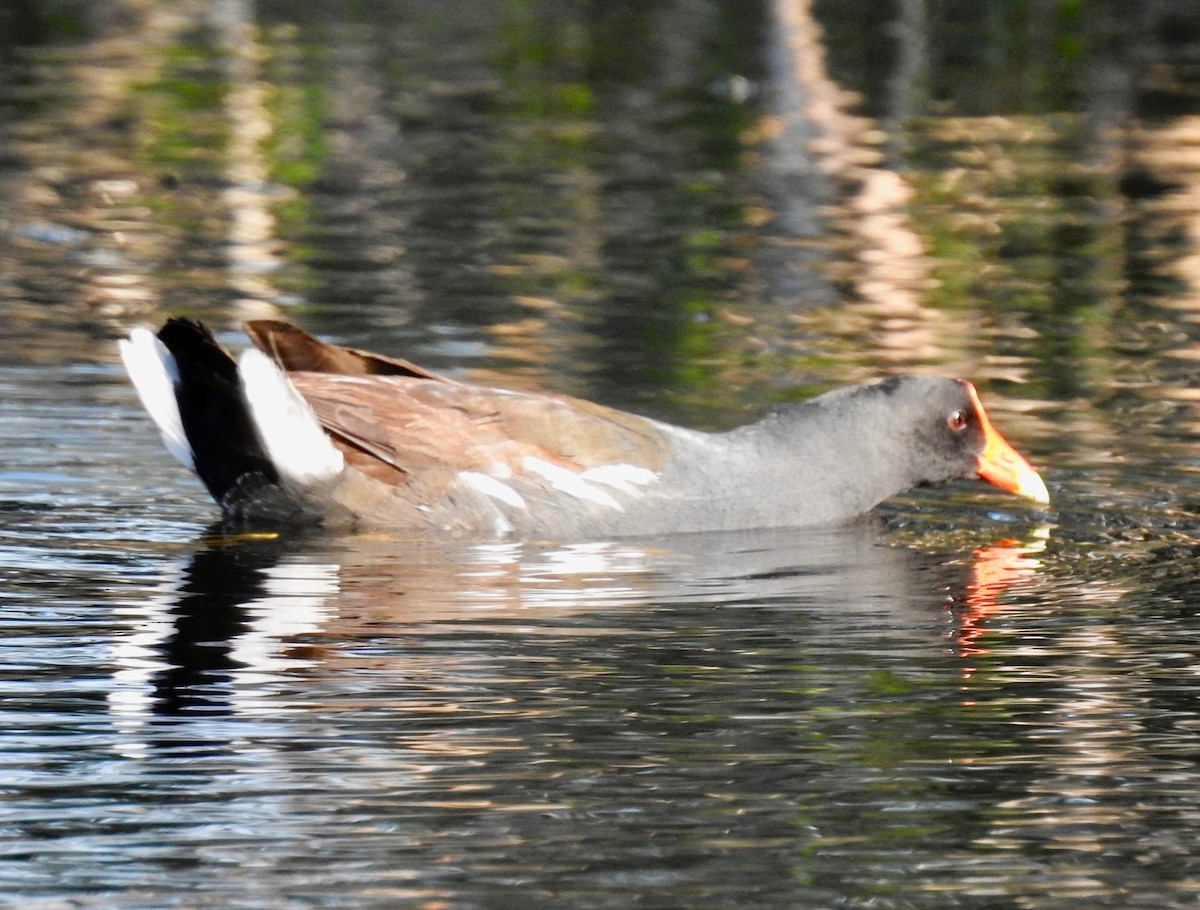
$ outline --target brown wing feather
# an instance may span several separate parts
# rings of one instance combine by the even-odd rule
[[[498,463],[520,473],[523,458],[530,455],[576,470],[608,464],[628,463],[657,470],[664,458],[664,440],[654,429],[657,425],[644,418],[567,397],[529,394],[394,376],[337,376],[315,373],[297,373],[290,376],[328,431],[337,439],[389,465],[398,472],[391,482],[403,483],[407,475],[435,469],[491,471]]]
[[[256,346],[290,373],[301,371],[343,375],[394,375],[446,382],[451,380],[404,360],[325,343],[286,322],[274,320],[255,320],[245,323],[245,330]]]
[[[621,462],[657,470],[665,457],[665,442],[658,425],[644,418],[569,397],[512,392],[457,383],[403,360],[324,343],[286,322],[256,319],[245,326],[255,345],[284,368],[354,468],[393,486],[412,482],[414,475],[452,477],[461,470],[493,471],[500,464],[518,474],[527,455],[575,470]]]

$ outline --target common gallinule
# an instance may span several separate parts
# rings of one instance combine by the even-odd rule
[[[447,379],[404,361],[324,343],[286,323],[262,319],[245,326],[254,344],[235,361],[198,322],[171,318],[157,334],[139,328],[121,343],[121,355],[137,391],[173,456],[197,473],[229,519],[375,526],[473,536],[553,539],[827,524],[851,519],[910,486],[976,476],[1039,503],[1048,503],[1047,487],[1028,463],[993,429],[970,382],[906,375],[836,391],[774,411],[757,422],[722,434],[690,430],[573,398],[484,388]]]

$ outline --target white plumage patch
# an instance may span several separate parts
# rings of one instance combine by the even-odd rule
[[[657,475],[651,470],[626,463],[594,467],[584,471],[580,476],[586,481],[603,484],[629,494],[635,494],[639,492],[635,487],[647,485],[655,479]]]
[[[253,420],[269,458],[284,478],[298,484],[305,485],[330,478],[344,469],[344,458],[323,430],[312,409],[274,362],[261,352],[251,348],[243,352],[237,363],[245,397]]]
[[[578,498],[611,508],[622,509],[621,504],[607,492],[584,479],[581,475],[545,460],[532,456],[525,456],[521,463],[525,469],[542,477],[556,489]]]
[[[511,487],[495,478],[479,472],[469,471],[463,471],[458,474],[460,480],[477,491],[482,493],[516,508],[524,509],[528,506],[522,496]]]
[[[186,437],[180,414],[175,390],[179,379],[177,366],[172,354],[152,332],[144,328],[133,329],[128,339],[119,340],[120,354],[127,372],[145,409],[156,425],[167,449],[186,468],[195,470],[194,455]]]

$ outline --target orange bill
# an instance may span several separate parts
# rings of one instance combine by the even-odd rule
[[[979,477],[1006,491],[1041,504],[1049,504],[1049,493],[1043,480],[1024,457],[1015,450],[992,426],[973,388],[970,389],[985,438],[985,449],[979,457],[978,468]]]

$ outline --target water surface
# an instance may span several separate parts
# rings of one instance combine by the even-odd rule
[[[470,12],[396,0],[366,5],[180,2],[53,5],[59,17],[0,3],[0,691],[0,892],[22,907],[1147,907],[1193,907],[1200,882],[1200,624],[1194,560],[1200,547],[1196,260],[1196,17],[1165,3],[1127,13],[1096,4],[887,5],[856,3],[470,3]],[[576,542],[458,544],[385,535],[238,534],[220,528],[200,486],[167,457],[116,364],[115,338],[173,311],[202,316],[232,345],[244,316],[281,315],[333,339],[409,357],[462,378],[569,392],[699,426],[720,427],[821,389],[904,369],[974,378],[997,425],[1044,470],[1054,502],[1047,512],[969,484],[905,495],[851,528]]]

